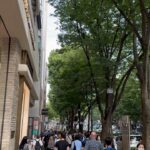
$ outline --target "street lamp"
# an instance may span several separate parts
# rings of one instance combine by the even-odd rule
[[[107,97],[108,95],[107,100],[107,110],[110,114],[111,112],[109,111],[111,111],[113,103],[113,89],[111,88],[107,88]],[[110,133],[112,133],[112,127],[110,127],[109,131],[110,129]],[[111,119],[112,121],[112,116]]]
[[[110,108],[113,100],[113,89],[112,88],[108,88],[107,90],[108,102],[108,108]]]
[[[113,89],[111,88],[107,88],[107,94],[113,94]]]

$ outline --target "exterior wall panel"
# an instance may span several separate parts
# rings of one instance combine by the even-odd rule
[[[45,49],[41,49],[45,47],[40,45],[45,43],[41,41],[41,30],[37,26],[36,18],[40,12],[39,5],[39,0],[34,0],[38,4],[35,9],[36,13],[32,11],[31,1],[25,0],[11,0],[13,1],[5,0],[0,0],[0,14],[4,20],[5,26],[8,30],[8,34],[4,29],[1,33],[2,25],[0,21],[0,133],[0,142],[2,140],[2,144],[0,144],[2,150],[18,150],[19,143],[23,136],[31,133],[27,133],[28,127],[28,117],[31,117],[33,121],[30,128],[30,132],[34,130],[34,121],[36,121],[36,126],[35,128],[38,132],[42,118],[40,112],[44,105],[43,100],[45,100],[45,94],[43,94],[46,82],[45,81],[45,73],[43,73],[46,66],[41,64],[45,63]],[[23,50],[27,53],[29,57],[30,63],[33,69],[33,76],[31,76],[29,66],[25,63],[21,64],[21,52]],[[19,69],[18,69],[20,65],[24,65],[28,68],[24,74],[20,74]],[[25,7],[25,1],[29,3],[29,11],[30,19],[27,13]],[[10,34],[11,41],[10,50],[10,57],[8,57],[9,41],[9,34]],[[9,68],[7,73],[8,58],[9,60]],[[8,79],[6,78],[8,73]],[[4,113],[4,119],[2,118]],[[1,131],[2,127],[3,129],[2,133]],[[25,96],[27,98],[22,98]],[[5,101],[5,106],[3,105]],[[31,78],[31,80],[27,80]],[[30,112],[30,114],[27,113]]]
[[[0,94],[1,96],[0,101],[1,105],[0,114],[1,125],[3,125],[3,131],[1,131],[2,135],[2,149],[7,150],[9,150],[10,148],[9,146],[11,145],[11,149],[12,150],[13,150],[14,144],[15,135],[16,131],[15,132],[16,121],[16,117],[17,113],[16,112],[18,98],[17,94],[18,96],[18,64],[20,59],[18,58],[20,50],[19,44],[18,43],[16,39],[11,39],[10,54],[9,60],[9,64],[7,63],[8,57],[8,39],[4,38],[6,39],[1,39],[2,54],[1,69],[2,69],[0,73]],[[6,85],[6,76],[8,72],[8,76],[7,83]],[[2,122],[2,118],[4,112],[4,122],[3,120]],[[9,65],[9,68],[7,73],[7,65]],[[5,91],[6,93],[6,99],[5,96]],[[5,102],[5,107],[4,104],[4,100]]]

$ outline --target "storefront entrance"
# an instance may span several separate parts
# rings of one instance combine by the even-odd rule
[[[20,142],[22,138],[27,135],[28,126],[28,122],[29,108],[30,95],[30,91],[26,83],[24,81],[23,85],[23,89],[22,102],[21,116],[20,125],[20,140],[19,140]]]

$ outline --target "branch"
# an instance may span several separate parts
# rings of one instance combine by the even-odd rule
[[[150,13],[149,9],[146,9],[145,7],[144,0],[139,0],[141,13],[142,17],[142,30],[143,40],[145,43],[145,44],[142,48],[144,49],[147,44],[148,42],[149,44],[149,41],[150,37],[148,36],[149,32],[150,22]],[[148,54],[144,54],[147,55],[148,57]]]
[[[85,36],[85,35],[82,31],[81,26],[78,22],[77,25],[77,31],[79,35],[79,37],[81,40],[81,45],[85,54],[86,58],[87,58],[87,62],[89,67],[92,81],[95,89],[96,95],[96,100],[99,110],[103,116],[103,110],[101,104],[99,100],[100,100],[99,93],[97,89],[97,85],[95,79],[94,73],[92,67],[89,55],[87,45],[84,44]]]
[[[135,26],[131,21],[126,15],[122,9],[120,8],[115,0],[112,0],[112,1],[121,14],[125,19],[131,27],[133,31],[136,35],[138,39],[141,44],[142,47],[143,44],[143,40],[139,33],[138,32],[138,31]]]
[[[119,24],[116,30],[115,35],[113,39],[112,45],[111,48],[111,57],[113,54],[113,50],[116,38],[117,38],[117,34],[120,28],[120,22],[121,14],[119,17],[118,24]]]
[[[113,51],[113,50],[116,38],[117,38],[117,34],[119,30],[120,27],[118,26],[115,33],[112,44],[111,48],[110,52],[111,51],[110,57],[111,55],[112,57]]]
[[[147,11],[145,7],[144,0],[139,0],[141,12],[142,16],[146,16],[149,17]]]
[[[87,114],[88,116],[89,110],[90,108],[91,110],[92,106],[94,106],[96,101],[92,101],[94,102],[91,102],[91,107],[89,108],[88,106],[86,111],[85,109],[84,112],[82,116],[84,117],[82,118],[86,118]]]
[[[125,31],[122,36],[120,42],[119,50],[115,64],[114,73],[112,77],[112,80],[111,83],[112,81],[112,85],[115,80],[116,74],[118,67],[119,62],[120,62],[122,50],[123,50],[123,46],[126,39],[129,34],[130,33],[126,34],[126,31]]]
[[[136,66],[139,62],[139,57],[137,53],[136,39],[134,32],[133,35],[133,52],[135,64]]]
[[[128,79],[130,75],[132,70],[133,70],[135,66],[133,63],[131,67],[130,65],[130,68],[128,70],[121,79],[119,84],[116,90],[115,98],[114,99],[114,103],[112,109],[112,113],[114,111],[118,103],[120,102],[121,98],[122,95],[126,84]]]

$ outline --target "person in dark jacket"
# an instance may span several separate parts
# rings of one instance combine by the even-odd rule
[[[28,137],[26,136],[24,136],[19,146],[19,150],[23,150],[25,144],[27,144]]]
[[[60,140],[56,142],[54,149],[55,150],[70,150],[69,144],[65,139],[66,137],[64,133],[62,131],[60,134]]]

